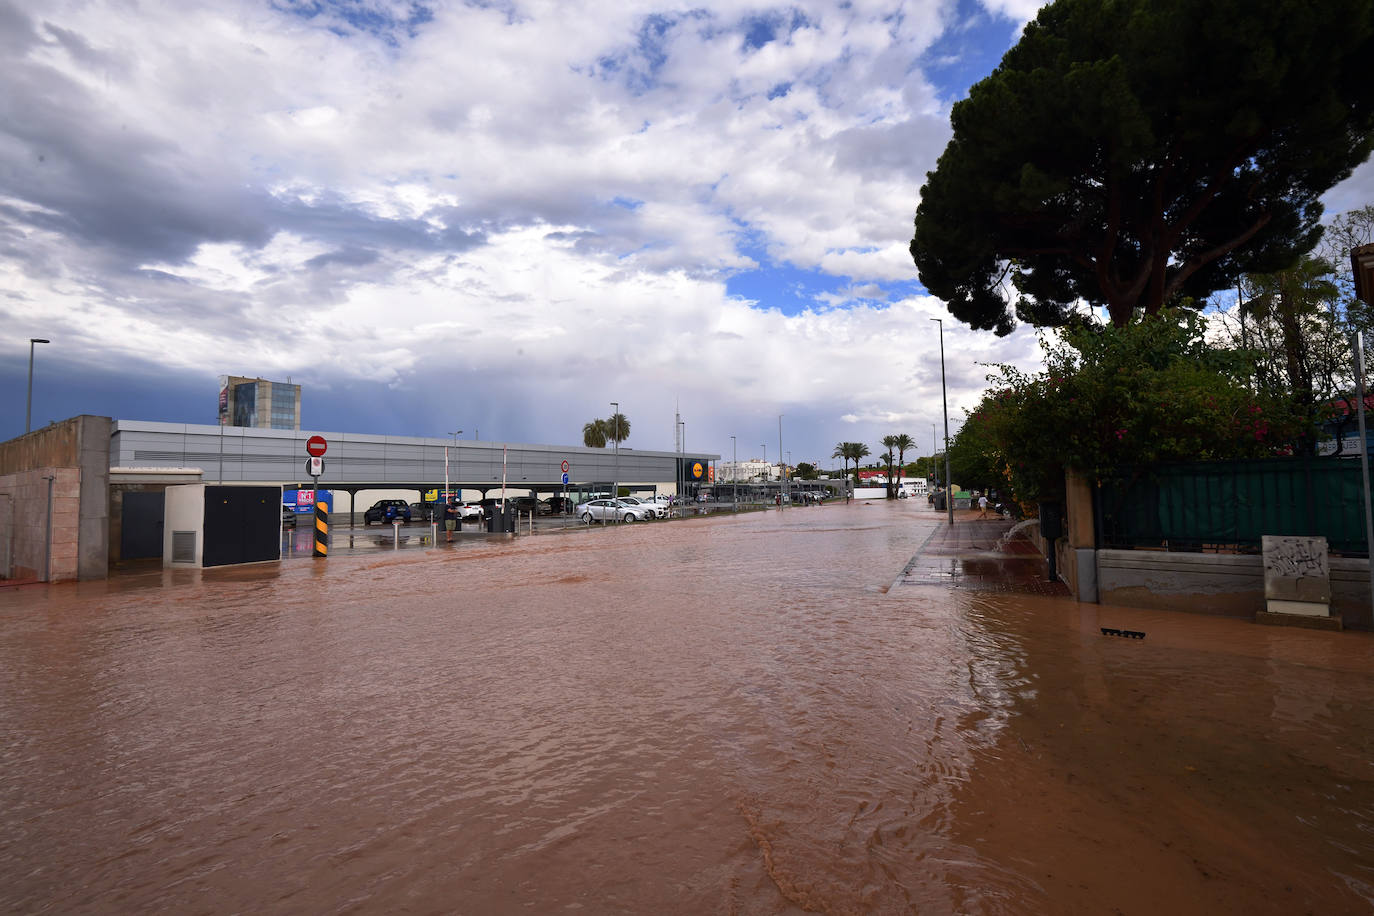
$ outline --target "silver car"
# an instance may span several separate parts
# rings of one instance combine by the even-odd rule
[[[596,499],[576,506],[576,513],[584,522],[589,524],[594,521],[622,521],[627,523],[646,520],[652,517],[652,511],[648,507],[635,505],[616,499]]]
[[[620,502],[643,507],[649,510],[652,517],[663,518],[667,517],[667,506],[653,502],[647,501],[637,497],[630,496],[618,498]]]

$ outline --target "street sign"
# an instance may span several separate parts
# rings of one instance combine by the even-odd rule
[[[313,477],[319,477],[323,472],[325,465],[324,459],[320,457],[309,457],[305,463],[306,473]]]
[[[566,476],[570,470],[570,464],[566,459],[561,462],[561,470],[565,476],[564,483],[567,483]]]
[[[306,450],[309,455],[316,458],[323,456],[326,452],[327,448],[327,442],[322,436],[314,435],[308,439],[306,446]]]
[[[569,482],[569,474],[565,472],[562,475],[562,483],[566,486]]]

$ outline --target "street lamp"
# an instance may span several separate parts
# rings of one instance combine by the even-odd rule
[[[449,446],[445,446],[445,483],[443,500],[442,501],[445,507],[445,521],[447,518],[447,508],[451,499],[450,488],[449,461]],[[463,431],[462,429],[448,433],[452,438],[454,447],[455,447],[459,436]]]
[[[26,405],[26,416],[25,433],[27,434],[31,428],[31,411],[33,380],[34,348],[36,344],[46,344],[51,342],[48,339],[30,338],[30,355],[28,373],[28,383]]]
[[[610,402],[613,409],[611,421],[615,455],[614,458],[614,471],[613,490],[611,496],[613,500],[618,499],[618,435],[619,431],[618,424],[618,402]]]
[[[733,511],[738,512],[738,475],[737,452],[737,437],[731,434],[732,444],[732,503]]]
[[[942,319],[932,318],[940,327],[939,333],[942,377],[942,399],[944,411],[945,479],[946,500],[949,525],[953,526],[953,496],[951,491],[948,425],[948,413],[944,355],[943,346],[943,324]]]
[[[787,466],[783,461],[782,422],[783,415],[778,415],[779,444],[779,460],[781,465],[780,474],[780,493],[778,504],[780,509],[785,506],[785,502],[782,497],[786,495],[787,481]]]

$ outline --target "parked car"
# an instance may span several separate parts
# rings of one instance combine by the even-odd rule
[[[376,502],[364,512],[364,523],[365,527],[375,522],[379,524],[390,523],[398,518],[405,523],[410,523],[412,515],[410,507],[403,499],[384,499]]]
[[[425,502],[409,503],[412,519],[418,521],[431,521],[437,516],[438,510],[435,503]]]
[[[461,521],[481,520],[484,516],[482,504],[470,503],[458,503],[453,505],[453,509],[457,512],[458,516]]]
[[[297,523],[297,514],[294,508],[289,506],[283,505],[282,510],[282,527],[295,529]]]
[[[533,513],[542,515],[551,513],[552,511],[548,504],[533,496],[518,496],[509,499],[508,503],[514,506],[516,512],[522,514]]]
[[[651,511],[652,517],[659,518],[666,518],[668,513],[666,505],[648,501],[632,496],[620,497],[621,502],[645,507]]]
[[[560,495],[549,497],[546,501],[549,507],[549,514],[559,514],[571,512],[574,508],[574,504],[571,498]]]
[[[616,499],[598,499],[578,505],[575,512],[583,521],[589,524],[593,521],[622,521],[627,523],[647,520],[652,517],[653,510],[646,506],[635,505]]]

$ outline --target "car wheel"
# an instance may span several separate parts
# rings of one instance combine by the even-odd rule
[[[627,512],[622,519],[626,523],[631,523],[637,520],[636,516],[632,513]]]
[[[593,520],[593,515],[589,512],[584,512],[581,518],[586,524],[590,525]]]

